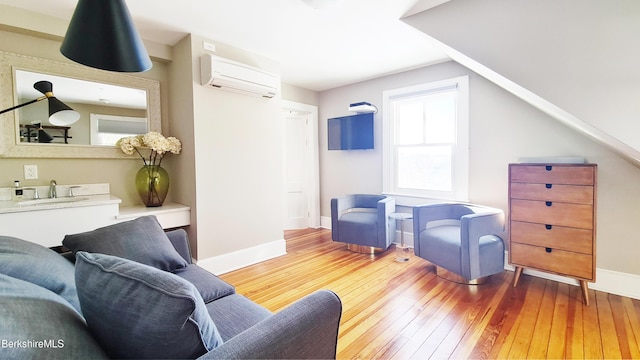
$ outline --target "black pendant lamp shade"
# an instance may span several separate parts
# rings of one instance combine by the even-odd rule
[[[34,84],[34,88],[45,95],[48,102],[49,112],[49,121],[52,125],[61,126],[67,126],[76,122],[79,118],[80,114],[53,96],[52,83],[48,81],[39,81]]]
[[[119,72],[140,72],[150,70],[152,64],[141,39],[133,23],[128,9],[124,0],[79,0],[68,28],[60,50],[63,55],[74,61],[90,67]]]

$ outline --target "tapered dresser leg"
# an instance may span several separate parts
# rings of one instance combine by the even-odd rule
[[[516,287],[520,277],[523,271],[523,268],[521,267],[516,267],[515,270],[514,278],[513,283],[513,287]]]
[[[585,305],[589,307],[588,283],[587,285],[587,282],[583,280],[580,280],[580,284]]]

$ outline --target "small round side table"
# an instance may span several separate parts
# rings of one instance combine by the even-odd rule
[[[410,249],[406,245],[404,240],[404,236],[403,225],[406,220],[412,219],[412,214],[408,213],[401,213],[398,212],[389,214],[390,218],[396,220],[396,224],[399,225],[400,233],[400,237],[401,241],[400,244],[396,244],[396,262],[407,262],[409,259],[409,253]]]

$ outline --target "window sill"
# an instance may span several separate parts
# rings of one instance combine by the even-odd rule
[[[396,206],[411,207],[426,204],[447,202],[469,202],[469,200],[452,199],[438,198],[433,198],[414,196],[403,194],[387,193],[383,192],[383,195],[386,195],[395,198],[396,202]]]

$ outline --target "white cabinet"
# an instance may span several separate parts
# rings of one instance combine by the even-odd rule
[[[17,202],[11,201],[10,192],[12,188],[0,188],[0,236],[11,236],[40,244],[46,247],[60,246],[65,235],[89,231],[106,226],[148,215],[155,215],[164,229],[170,229],[190,225],[190,207],[181,204],[167,203],[160,207],[148,208],[144,206],[136,206],[120,207],[121,199],[109,195],[109,184],[88,184],[73,187],[78,189],[78,196],[71,198],[28,200]],[[48,187],[41,187],[40,193],[46,193]]]

